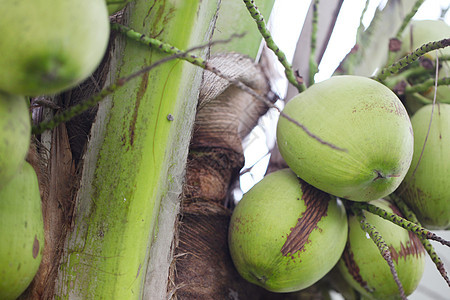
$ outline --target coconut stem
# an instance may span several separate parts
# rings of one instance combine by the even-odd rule
[[[417,0],[411,10],[405,17],[402,22],[402,23],[395,36],[395,39],[400,40],[403,32],[413,17],[417,12],[421,5],[423,4],[424,0]],[[395,60],[395,52],[390,49],[389,50],[389,55],[388,62],[391,63]]]
[[[262,15],[256,6],[254,0],[243,0],[250,14],[255,21],[260,32],[265,41],[268,48],[272,50],[277,57],[279,61],[285,69],[285,74],[289,82],[295,86],[298,90],[300,92],[304,91],[306,88],[304,84],[298,81],[291,66],[287,60],[285,54],[279,48],[275,43],[269,31],[266,26],[264,19]]]
[[[318,10],[319,0],[314,0],[313,3],[313,13],[311,35],[310,57],[309,58],[309,82],[311,86],[314,82],[314,77],[318,70],[318,66],[315,58],[316,56],[316,45],[317,39],[318,21],[319,17],[318,16]]]
[[[405,94],[409,94],[419,92],[425,92],[431,87],[435,85],[435,78],[431,78],[421,83],[411,86],[406,87],[405,90]],[[450,77],[446,77],[444,78],[438,79],[437,84],[438,85],[449,85],[450,83]],[[431,104],[432,102],[430,99],[429,103]]]
[[[378,248],[382,256],[388,264],[392,274],[394,280],[397,285],[402,299],[407,299],[401,282],[400,282],[397,271],[396,271],[389,247],[381,235],[374,226],[367,222],[366,218],[361,210],[352,205],[352,210],[355,215],[360,223],[361,228],[367,233],[368,233],[371,238]]]
[[[395,74],[404,68],[418,59],[418,58],[427,53],[435,50],[447,47],[450,45],[450,39],[441,39],[443,40],[431,42],[423,45],[401,59],[387,67],[383,69],[379,75],[375,77],[375,80],[382,81],[391,75]]]
[[[395,224],[416,234],[420,237],[437,241],[446,246],[450,247],[450,242],[438,236],[434,233],[412,222],[393,213],[390,213],[383,209],[369,203],[359,202],[353,202],[352,207],[359,209],[363,209],[379,216],[385,219],[390,221]]]
[[[315,139],[319,142],[332,148],[339,151],[348,151],[345,149],[341,148],[322,139],[310,131],[302,124],[284,113],[268,99],[265,97],[260,95],[251,88],[242,82],[236,79],[234,79],[221,72],[221,71],[202,59],[193,55],[186,55],[188,54],[166,43],[148,37],[126,26],[120,24],[112,23],[110,28],[117,30],[134,40],[149,46],[160,50],[166,53],[175,55],[179,58],[187,61],[193,64],[213,73],[219,77],[224,79],[240,89],[248,93],[260,101],[264,103],[269,107],[274,108],[280,113],[280,115],[300,128],[311,137]],[[261,27],[269,36],[271,40],[270,34],[265,27]],[[264,26],[264,21],[255,6],[255,10],[260,16]],[[284,56],[283,54],[273,42],[273,46]],[[211,45],[222,41],[216,41],[209,44]],[[258,22],[258,28],[260,28],[260,24]],[[287,62],[284,57],[285,64],[287,64]],[[253,1],[251,3],[247,5],[252,5]],[[249,10],[252,13],[251,7]]]
[[[430,241],[427,239],[419,236],[419,238],[424,247],[441,275],[444,279],[450,288],[450,281],[442,261],[436,252]],[[407,219],[415,223],[420,226],[421,226],[420,222],[414,212],[409,208],[405,202],[401,200],[402,199],[395,195],[391,195],[391,199],[395,202],[396,205]]]
[[[211,42],[207,44],[194,47],[184,52],[174,48],[172,55],[164,58],[128,76],[120,78],[114,83],[110,85],[98,93],[92,96],[86,100],[75,105],[57,115],[52,119],[48,121],[42,122],[32,127],[32,134],[40,134],[47,130],[55,128],[62,123],[66,122],[98,104],[102,100],[113,93],[119,88],[129,81],[146,73],[151,71],[154,68],[168,61],[176,59],[184,59],[198,66],[202,66],[202,62],[200,58],[197,60],[195,56],[189,54],[189,52],[208,47],[214,44],[221,43],[226,43],[236,36],[232,36],[230,39]],[[202,67],[208,69],[208,65],[205,61],[205,66]],[[161,48],[166,49],[166,46]]]
[[[409,13],[405,17],[400,27],[395,36],[395,38],[400,39],[403,31],[417,12],[421,5],[423,4],[424,0],[417,0],[416,2]]]

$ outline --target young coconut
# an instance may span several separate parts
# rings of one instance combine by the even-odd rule
[[[30,144],[31,132],[31,124],[29,112],[25,98],[21,96],[7,94],[1,91],[0,92],[0,189],[9,182],[9,181],[23,164]]]
[[[414,147],[414,153],[411,166],[405,178],[396,193],[414,211],[422,225],[428,228],[437,229],[450,229],[450,104],[440,104],[435,106],[431,126],[428,134],[429,124],[432,112],[432,104],[423,107],[414,114],[411,120],[415,136]],[[422,154],[422,151],[426,139],[425,147]]]
[[[7,185],[0,189],[0,299],[4,300],[15,299],[25,290],[35,276],[41,261],[42,257],[44,242],[44,232],[40,193],[36,174],[31,165],[25,162],[23,166],[9,182]]]
[[[409,117],[401,102],[393,92],[383,85],[368,78],[356,76],[336,76],[312,86],[289,101],[283,111],[287,115],[302,124],[313,134],[341,149],[335,149],[311,137],[301,128],[283,116],[279,119],[277,129],[277,141],[281,155],[292,170],[302,179],[319,189],[342,198],[358,201],[370,201],[386,196],[395,190],[404,178],[411,162],[413,151],[413,133]]]
[[[347,235],[347,220],[345,210],[338,202],[336,198],[312,187],[300,179],[289,169],[283,169],[268,175],[245,194],[234,210],[231,218],[229,230],[229,249],[236,268],[243,278],[268,290],[275,292],[290,292],[300,290],[308,287],[316,282],[329,272],[337,262],[344,248]]]
[[[348,225],[349,229],[348,240],[343,254],[338,264],[339,269],[350,285],[363,295],[371,299],[400,299],[400,293],[387,262],[382,256],[378,248],[369,236],[361,227],[357,218],[353,215],[349,217]],[[374,226],[386,242],[389,248],[395,268],[406,295],[410,295],[416,288],[419,283],[424,271],[426,252],[421,243],[419,238],[414,234],[380,217],[368,212],[364,212],[367,222]],[[400,214],[399,210],[391,203],[382,199],[369,202],[391,213]]]
[[[397,58],[404,56],[425,44],[430,42],[437,41],[450,37],[450,27],[444,21],[438,20],[413,20],[403,32],[401,39],[402,45],[401,49],[398,54]],[[422,96],[430,101],[434,99],[435,90],[434,86],[422,93],[407,94],[406,97],[405,104],[410,112],[413,113],[423,105]],[[440,85],[437,89],[437,102],[450,103],[450,86],[446,85]],[[430,52],[424,55],[424,58],[428,59],[434,64],[436,60],[436,55],[441,58],[450,56],[450,48],[449,47]],[[433,67],[424,76],[420,76],[409,78],[410,84],[420,83],[427,79],[435,77],[435,71]],[[440,65],[439,74],[439,78],[442,78],[450,76],[450,69],[448,61],[439,61]]]
[[[2,35],[0,45],[0,89],[13,94],[34,96],[35,95],[56,93],[74,86],[89,76],[99,64],[105,52],[109,36],[109,23],[108,12],[105,0],[35,0],[31,1],[23,0],[10,1],[6,0],[0,0],[2,11],[6,12],[0,19],[0,31]]]

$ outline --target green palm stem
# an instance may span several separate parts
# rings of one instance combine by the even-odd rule
[[[148,38],[122,25],[117,27],[129,36],[135,39],[138,34],[142,37],[141,41],[162,50],[164,52],[172,54],[172,55],[164,58],[126,77],[119,78],[116,82],[108,86],[101,91],[88,98],[88,99],[77,104],[58,114],[50,120],[42,122],[32,127],[32,134],[38,135],[44,132],[44,131],[54,129],[59,125],[70,120],[98,104],[102,100],[109,95],[113,94],[117,90],[131,80],[148,72],[166,62],[176,59],[183,59],[206,70],[208,65],[206,61],[194,55],[188,54],[191,52],[200,49],[208,47],[214,44],[228,43],[232,37],[230,39],[214,41],[207,44],[194,47],[186,51],[182,51],[170,45],[154,39]],[[116,27],[116,23],[112,23],[112,27]]]
[[[346,151],[346,150],[324,140],[310,131],[302,124],[284,113],[267,98],[257,93],[245,84],[224,74],[218,69],[213,66],[206,61],[194,55],[183,55],[182,51],[166,43],[148,37],[126,26],[118,24],[112,24],[112,29],[117,30],[132,39],[140,43],[142,43],[152,48],[158,49],[166,53],[178,55],[180,59],[182,59],[211,72],[220,77],[228,81],[240,89],[248,93],[260,101],[264,103],[269,107],[274,108],[281,114],[279,115],[286,118],[286,119],[302,129],[311,137],[315,139],[319,142],[332,148],[339,151]]]
[[[429,52],[447,47],[450,45],[450,39],[441,39],[443,40],[431,42],[423,45],[411,53],[407,55],[398,61],[385,68],[381,70],[380,74],[374,78],[375,80],[382,81],[391,75],[395,74],[410,64],[414,62],[420,57]]]
[[[450,242],[438,236],[434,233],[408,220],[393,213],[387,212],[387,211],[369,203],[361,202],[353,202],[352,205],[355,209],[362,209],[370,212],[392,222],[393,223],[416,234],[420,237],[437,241],[446,246],[450,246]]]
[[[405,29],[418,10],[425,0],[417,0],[411,10],[405,17],[403,21],[394,38],[400,40],[402,34]],[[395,58],[395,52],[390,49],[389,48],[388,64],[392,64],[394,62]]]
[[[254,0],[243,0],[250,14],[256,22],[258,29],[263,37],[266,43],[268,48],[274,52],[278,59],[285,69],[285,74],[289,82],[295,86],[298,90],[300,92],[304,91],[306,88],[304,84],[299,82],[294,74],[292,67],[288,62],[284,53],[279,48],[274,41],[270,33],[267,28],[263,17],[256,6]]]
[[[417,93],[422,93],[427,91],[433,86],[435,86],[436,82],[434,78],[431,78],[421,83],[412,86],[408,86],[404,89],[406,94]],[[450,77],[446,77],[444,78],[438,79],[437,84],[438,85],[449,85],[450,83]],[[432,103],[431,99],[429,103]]]
[[[315,75],[318,71],[318,65],[315,59],[316,54],[316,50],[318,25],[318,10],[319,0],[314,0],[313,5],[313,16],[312,20],[311,41],[310,53],[309,62],[309,81],[310,85],[314,84],[314,77]]]

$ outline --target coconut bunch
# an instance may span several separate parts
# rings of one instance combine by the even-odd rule
[[[423,91],[405,94],[401,97],[410,115],[415,138],[413,159],[409,170],[399,189],[395,193],[414,211],[422,225],[431,229],[450,229],[450,164],[450,96],[450,85],[438,85],[436,91],[434,85]],[[448,60],[450,56],[449,47],[431,52],[423,56],[418,65],[409,66],[396,76],[397,81],[400,77],[407,87],[428,80],[434,80],[437,74],[438,79],[448,78],[450,74],[450,68]],[[417,48],[426,43],[450,37],[450,26],[439,20],[412,21],[403,33],[401,41],[402,46],[399,52],[399,56],[409,53],[410,49]]]
[[[44,243],[44,232],[40,193],[36,174],[32,166],[27,163],[25,159],[30,145],[31,133],[31,120],[29,110],[29,97],[56,94],[76,86],[89,77],[99,64],[104,55],[109,38],[109,15],[105,0],[57,1],[52,0],[20,1],[0,0],[4,13],[0,19],[0,31],[2,35],[0,42],[0,126],[0,291],[0,299],[16,299],[29,285],[36,273],[42,258]]]
[[[440,80],[448,75],[448,48],[427,54],[382,83],[365,77],[344,75],[334,77],[311,86],[290,100],[282,112],[277,125],[277,143],[281,154],[290,169],[271,173],[244,195],[233,213],[229,231],[229,243],[231,255],[238,271],[247,280],[275,292],[299,291],[322,279],[335,265],[350,286],[367,299],[403,299],[415,290],[423,274],[426,248],[432,257],[436,254],[427,240],[399,226],[405,220],[403,214],[408,214],[412,221],[429,228],[448,229],[450,225],[450,115],[449,87],[444,85],[418,92],[408,92],[408,88],[435,77],[436,71]],[[441,40],[450,36],[450,27],[441,21],[414,21],[404,30],[395,59],[399,59],[428,42]],[[444,279],[450,282],[438,258],[435,262]],[[402,205],[402,212],[391,202],[390,198]],[[430,105],[433,99],[438,105]]]
[[[347,213],[341,201],[371,202],[374,206],[381,202],[386,207],[392,207],[389,212],[398,211],[392,204],[380,199],[387,196],[396,190],[408,172],[413,155],[414,141],[412,125],[407,112],[400,100],[389,88],[374,80],[362,76],[335,76],[313,85],[289,101],[284,109],[277,126],[277,139],[279,150],[291,170],[277,171],[267,176],[247,193],[238,204],[231,219],[229,236],[230,252],[237,268],[243,277],[272,291],[281,292],[301,290],[313,284],[325,276],[336,264],[344,253],[354,258],[351,265],[341,263],[342,267],[351,266],[346,272],[362,280],[354,280],[354,288],[364,285],[359,291],[375,297],[399,295],[399,290],[389,268],[377,247],[361,228],[353,215]],[[408,294],[414,290],[422,276],[424,261],[424,248],[407,231],[390,222],[367,216],[371,223],[381,223],[381,234],[397,232],[394,236],[389,234],[385,241],[394,253],[403,253],[394,260],[400,277]],[[373,267],[358,259],[362,256],[370,261],[378,261]],[[412,243],[417,250],[404,253],[403,248],[410,250]],[[391,285],[382,284],[385,278],[391,278]],[[337,210],[340,214],[328,212],[332,209]],[[410,265],[409,260],[418,262]]]
[[[435,94],[435,90],[434,86],[418,91],[409,92],[408,88],[425,81],[434,79],[436,76],[436,70],[438,79],[448,78],[450,75],[450,67],[448,59],[450,55],[449,47],[433,51],[425,54],[416,62],[402,69],[400,73],[385,82],[386,84],[398,92],[402,99],[408,111],[411,115],[423,106],[432,103]],[[434,41],[438,41],[450,37],[450,27],[444,21],[438,20],[413,20],[405,29],[402,34],[399,41],[401,46],[396,50],[395,59],[398,59],[410,53],[423,45]],[[447,85],[440,85],[436,92],[436,101],[442,103],[446,103],[450,104],[450,87]]]

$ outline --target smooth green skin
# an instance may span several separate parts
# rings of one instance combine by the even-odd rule
[[[345,211],[330,194],[330,201],[328,205],[327,215],[321,219],[309,237],[309,241],[305,246],[304,250],[285,256],[281,254],[281,249],[291,231],[306,208],[302,195],[301,186],[296,175],[290,169],[283,169],[268,175],[248,192],[244,196],[235,209],[231,218],[229,232],[229,249],[236,268],[243,278],[268,290],[276,292],[289,292],[303,289],[315,283],[331,270],[338,260],[344,248],[347,237],[347,220]]]
[[[432,105],[427,105],[421,108],[411,119],[415,136],[413,161],[410,168],[403,182],[396,193],[413,209],[423,226],[434,229],[450,229],[450,109],[450,104],[441,104],[435,106],[430,130],[424,151],[413,177],[413,173],[418,163],[427,134],[432,110]]]
[[[3,11],[8,11],[0,19],[0,31],[2,35],[0,42],[0,89],[13,94],[27,95],[32,96],[43,94],[57,93],[75,86],[90,75],[99,64],[105,52],[109,36],[109,24],[108,11],[104,0],[36,0],[32,1],[20,0],[11,1],[7,0],[0,0],[0,5]]]
[[[375,244],[371,239],[361,228],[360,224],[355,216],[349,216],[348,226],[349,228],[348,240],[354,260],[359,269],[359,274],[363,280],[367,283],[367,290],[356,281],[349,272],[342,257],[338,264],[338,268],[350,285],[362,294],[366,296],[370,299],[400,299],[398,288],[393,278],[389,267],[387,263],[381,255],[379,250]],[[418,253],[405,256],[400,256],[397,261],[393,259],[399,278],[405,291],[406,295],[410,295],[417,287],[422,277],[425,264],[426,253],[419,240],[416,241],[419,248]],[[364,212],[368,222],[375,227],[389,246],[392,254],[394,248],[397,253],[402,253],[401,248],[411,244],[410,237],[408,231],[371,213]],[[386,200],[381,199],[372,201],[371,203],[392,213],[392,210]],[[344,252],[348,252],[347,246]],[[370,294],[368,290],[372,291]]]
[[[409,26],[404,31],[401,38],[402,46],[400,51],[397,57],[399,58],[413,51],[423,45],[429,42],[442,40],[442,39],[450,37],[450,26],[443,21],[439,20],[416,20],[411,22]],[[438,87],[437,92],[436,100],[445,103],[450,103],[450,86],[445,86],[443,85]],[[448,47],[443,49],[437,50],[426,54],[425,56],[435,62],[437,52],[439,57],[446,56],[450,56],[450,48]],[[439,72],[439,78],[449,77],[449,72],[448,63],[440,61],[443,65]],[[425,93],[422,94],[427,98],[432,100],[434,96],[434,86]],[[410,101],[415,102],[407,94],[407,106]]]
[[[406,174],[411,162],[413,150],[413,134],[411,124],[405,108],[395,94],[382,84],[368,78],[356,76],[335,76],[323,82],[315,84],[289,101],[283,112],[304,125],[314,134],[324,140],[347,151],[340,151],[323,144],[309,136],[298,126],[281,116],[277,128],[277,141],[281,155],[292,170],[302,179],[321,190],[339,197],[359,201],[370,201],[386,196],[396,189]],[[384,178],[377,178],[379,172]]]
[[[7,184],[22,165],[28,150],[30,144],[31,132],[31,123],[28,108],[24,97],[20,96],[7,94],[0,91],[0,189]]]
[[[43,219],[41,205],[41,201],[36,173],[29,163],[25,163],[21,169],[7,185],[0,189],[0,299],[4,300],[15,299],[25,290],[32,280],[36,273],[41,262],[44,245],[44,236]]]

